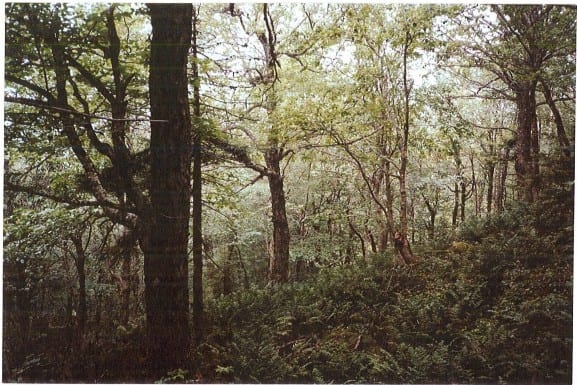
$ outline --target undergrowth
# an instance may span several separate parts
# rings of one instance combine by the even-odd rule
[[[419,264],[409,268],[395,266],[384,258],[364,267],[345,266],[320,272],[314,279],[273,288],[252,290],[223,297],[208,304],[211,328],[205,342],[197,350],[197,377],[206,382],[270,382],[440,383],[458,382],[463,383],[571,383],[572,314],[572,257],[566,239],[560,239],[559,231],[539,232],[521,219],[493,217],[483,223],[472,223],[462,231],[462,240],[471,244],[464,252],[450,252],[442,257],[427,257]]]
[[[394,265],[392,256],[379,256],[366,266],[347,265],[323,270],[307,280],[274,287],[246,290],[206,302],[207,327],[204,341],[193,349],[188,366],[166,373],[162,378],[149,375],[145,363],[146,348],[142,326],[86,341],[83,349],[51,344],[49,350],[38,341],[38,351],[52,354],[31,354],[16,374],[19,381],[33,381],[39,378],[51,378],[66,382],[158,382],[333,383],[570,383],[572,370],[572,251],[573,223],[569,214],[564,220],[537,220],[543,211],[538,206],[533,211],[523,208],[488,218],[473,219],[461,227],[456,243],[443,254],[425,255],[419,264],[407,268]]]

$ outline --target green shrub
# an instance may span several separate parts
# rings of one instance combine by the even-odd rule
[[[473,220],[461,229],[466,238],[458,241],[467,245],[466,252],[455,250],[443,256],[428,257],[413,268],[394,266],[388,258],[377,258],[363,267],[347,266],[324,270],[311,279],[270,289],[256,289],[224,297],[208,304],[212,328],[207,339],[211,349],[198,356],[206,361],[204,377],[223,382],[368,382],[372,383],[475,382],[568,382],[571,374],[571,351],[572,261],[562,254],[568,247],[556,232],[543,236],[531,225],[531,215],[524,211],[520,218],[508,213],[493,217]]]

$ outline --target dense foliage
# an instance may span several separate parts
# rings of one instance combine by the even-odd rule
[[[428,256],[414,268],[394,267],[385,257],[364,267],[347,266],[321,273],[313,279],[285,286],[273,291],[265,289],[244,292],[214,301],[211,305],[213,330],[198,353],[204,364],[200,369],[204,380],[222,382],[302,382],[423,383],[427,382],[518,383],[569,383],[572,371],[572,259],[570,238],[554,241],[537,236],[535,228],[523,225],[531,217],[516,212],[466,224],[479,230],[474,241],[465,235],[466,241],[455,242],[445,255],[436,257]],[[563,229],[549,229],[551,236],[558,230],[572,232],[572,224],[566,222]]]
[[[60,382],[570,383],[572,374],[572,341],[576,8],[562,5],[240,4],[97,4],[7,3],[6,9],[3,289],[3,381]]]

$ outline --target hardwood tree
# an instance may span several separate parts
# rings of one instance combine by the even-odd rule
[[[519,197],[524,201],[530,203],[538,199],[540,188],[539,162],[540,152],[540,136],[537,118],[537,97],[539,81],[544,79],[540,74],[551,72],[550,68],[556,62],[570,59],[575,43],[574,37],[567,36],[566,31],[575,30],[575,19],[570,10],[562,6],[546,5],[515,6],[507,5],[492,5],[489,10],[479,10],[472,6],[464,15],[476,23],[473,31],[477,39],[462,42],[461,54],[470,59],[470,65],[486,69],[496,77],[480,85],[479,89],[493,96],[498,95],[515,103],[517,110],[517,116],[515,144],[515,166]],[[557,129],[560,146],[566,149],[567,143],[562,122],[556,118]],[[555,103],[548,93],[547,80],[542,81],[544,97],[555,116]],[[495,18],[491,19],[488,12],[492,12]],[[505,85],[504,89],[499,84]]]
[[[191,5],[181,4],[177,5],[149,4],[152,29],[149,88],[151,111],[150,165],[151,169],[150,190],[150,210],[145,214],[144,229],[147,236],[143,243],[148,346],[151,354],[151,363],[161,370],[177,367],[185,359],[189,346],[188,245],[190,209],[190,194],[192,150],[192,128],[189,108],[187,67],[189,51],[191,46],[193,9]]]
[[[151,361],[159,371],[164,371],[184,360],[189,340],[188,313],[188,266],[187,253],[190,198],[190,175],[192,131],[187,92],[187,62],[191,39],[192,8],[188,6],[151,5],[152,34],[149,84],[151,120],[150,148],[139,152],[131,151],[129,143],[138,143],[139,137],[128,137],[130,125],[138,126],[149,118],[131,117],[143,103],[139,101],[131,105],[128,95],[132,93],[142,98],[139,87],[144,83],[133,65],[128,65],[116,24],[115,6],[109,7],[102,17],[90,21],[95,27],[85,28],[72,22],[75,10],[72,6],[20,4],[9,8],[9,16],[13,23],[9,31],[13,44],[9,46],[6,79],[10,87],[6,101],[41,113],[58,123],[68,147],[82,167],[83,172],[80,196],[51,191],[43,187],[11,185],[12,189],[44,196],[54,200],[79,206],[98,206],[110,220],[133,230],[145,255],[145,290],[148,334]],[[31,44],[17,44],[27,36],[31,39]],[[109,113],[97,114],[103,104]],[[94,200],[81,198],[88,192]],[[110,142],[102,137],[101,128]]]

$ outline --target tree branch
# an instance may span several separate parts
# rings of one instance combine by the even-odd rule
[[[42,190],[39,186],[27,186],[14,183],[10,181],[5,181],[5,187],[8,191],[24,193],[35,196],[38,196],[46,198],[58,203],[63,203],[73,208],[82,207],[99,207],[103,206],[118,209],[121,208],[115,203],[108,201],[103,202],[79,200],[69,197],[59,195]]]

